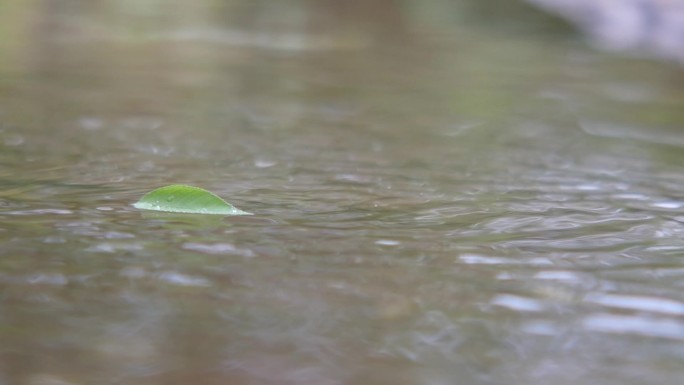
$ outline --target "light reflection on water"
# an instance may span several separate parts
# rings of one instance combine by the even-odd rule
[[[244,8],[233,2],[252,22],[221,21],[228,30],[199,16],[182,28],[148,26],[136,32],[99,32],[79,40],[70,29],[25,39],[25,45],[62,54],[28,59],[34,66],[19,70],[0,60],[0,358],[0,383],[23,384],[550,384],[676,384],[684,374],[684,262],[684,207],[681,144],[681,92],[666,76],[681,80],[681,73],[665,65],[611,57],[576,46],[560,35],[552,46],[536,34],[508,33],[440,17],[429,10],[455,11],[445,2],[410,11],[391,1],[385,4],[404,18],[382,12],[367,26],[361,14],[354,34],[342,22],[316,33],[274,23],[273,7]],[[140,212],[130,205],[151,189],[169,183],[190,183],[209,189],[256,216],[228,218]],[[92,16],[73,14],[74,29],[93,32],[90,20],[108,15],[91,9]],[[331,10],[294,1],[288,9],[324,15]],[[283,40],[268,40],[273,28],[288,30]],[[615,96],[642,86],[649,92]],[[368,8],[339,11],[367,14]],[[11,50],[13,61],[26,53]],[[52,23],[66,22],[58,13]]]

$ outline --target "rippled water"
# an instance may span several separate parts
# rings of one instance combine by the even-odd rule
[[[652,61],[598,53],[580,43],[576,36],[539,15],[520,24],[486,13],[475,4],[432,1],[411,8],[389,1],[378,11],[368,4],[338,8],[334,2],[318,4],[233,1],[219,10],[201,2],[162,12],[154,6],[104,9],[75,2],[47,10],[29,5],[11,8],[0,21],[22,44],[0,42],[0,181],[0,384],[622,384],[679,384],[684,373],[684,97],[681,69]],[[140,212],[131,206],[146,191],[170,183],[188,183],[209,189],[256,216],[227,218]]]

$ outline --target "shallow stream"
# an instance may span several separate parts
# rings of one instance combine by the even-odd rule
[[[684,374],[684,74],[675,64],[598,52],[566,25],[522,5],[509,10],[501,1],[380,1],[344,6],[334,1],[257,1],[179,2],[175,8],[153,1],[5,2],[0,9],[0,89],[0,385],[192,384],[431,385],[461,384],[600,385],[680,384]],[[145,192],[174,182],[202,186],[256,216],[231,218],[147,213],[130,206]]]

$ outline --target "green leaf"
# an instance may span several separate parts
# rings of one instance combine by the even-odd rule
[[[139,209],[148,210],[169,212],[201,214],[232,215],[252,215],[252,214],[238,209],[228,203],[218,196],[206,190],[196,187],[185,185],[170,185],[151,191],[145,195],[137,202],[133,206]]]

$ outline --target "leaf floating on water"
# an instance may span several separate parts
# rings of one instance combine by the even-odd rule
[[[238,209],[233,206],[218,196],[208,191],[201,188],[185,185],[170,185],[151,191],[145,195],[137,202],[133,206],[139,209],[168,212],[200,214],[231,215],[251,215],[253,214]]]

